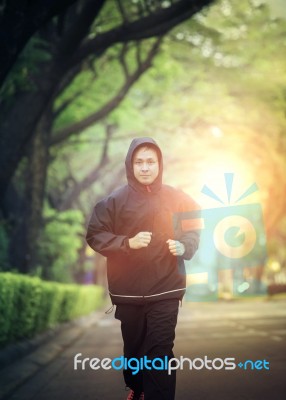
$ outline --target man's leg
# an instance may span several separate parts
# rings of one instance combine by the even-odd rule
[[[147,355],[148,359],[160,358],[164,359],[167,355],[169,359],[174,357],[173,350],[172,352],[175,336],[175,329],[177,322],[178,309],[179,305],[179,300],[171,299],[148,304],[146,308],[147,328],[144,352]],[[169,376],[167,370],[153,370],[144,370],[143,376],[144,394],[144,400],[174,400],[175,396],[176,378],[176,372],[174,369]]]
[[[127,359],[134,357],[138,359],[143,356],[144,341],[146,330],[146,324],[144,312],[144,306],[138,305],[128,305],[123,304],[116,307],[115,317],[121,321],[121,329],[124,346],[124,355]],[[143,390],[143,372],[139,371],[136,375],[131,373],[135,371],[128,369],[123,371],[124,378],[126,386],[133,390],[137,393],[141,393]]]

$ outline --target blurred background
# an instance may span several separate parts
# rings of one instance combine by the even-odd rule
[[[238,199],[254,182],[258,189],[243,202],[261,204],[268,257],[261,259],[255,274],[271,291],[286,291],[286,23],[286,8],[283,0],[226,0],[190,2],[182,1],[120,0],[82,1],[64,1],[50,9],[46,5],[39,9],[23,2],[15,7],[15,2],[0,1],[2,63],[0,102],[0,167],[1,189],[0,236],[0,272],[16,272],[56,282],[106,285],[105,259],[87,247],[85,240],[86,227],[95,203],[126,181],[124,163],[129,144],[134,137],[152,136],[162,148],[164,157],[164,182],[188,192],[205,209],[219,207],[218,203],[201,191],[206,184],[223,202],[227,199],[224,173],[233,173],[233,198]],[[229,283],[234,278],[224,273],[220,294],[233,296]],[[244,279],[253,278],[253,271],[244,274]]]

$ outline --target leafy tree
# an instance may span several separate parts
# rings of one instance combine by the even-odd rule
[[[28,79],[33,82],[36,90],[17,93],[13,102],[13,106],[7,107],[5,103],[0,111],[2,115],[0,127],[1,133],[0,152],[0,184],[1,192],[5,193],[8,185],[22,157],[23,151],[35,134],[43,113],[49,106],[55,94],[61,90],[63,82],[71,82],[84,63],[92,57],[98,58],[104,54],[106,50],[118,43],[125,43],[131,41],[144,39],[164,34],[177,24],[189,18],[203,7],[211,3],[211,0],[202,0],[194,2],[189,0],[180,0],[172,2],[156,2],[151,7],[148,1],[135,3],[127,10],[130,1],[122,2],[117,14],[117,2],[110,2],[87,0],[80,2],[79,7],[71,10],[66,16],[64,24],[59,31],[57,25],[53,21],[47,26],[43,28],[43,34],[50,46],[49,51],[52,57],[50,61],[41,63],[37,74],[32,74]]]
[[[83,226],[84,220],[82,213],[78,210],[71,210],[59,213],[47,207],[44,211],[44,217],[46,221],[45,227],[41,234],[39,242],[39,258],[42,264],[38,266],[38,273],[44,278],[59,281],[73,281],[73,275],[71,270],[66,266],[71,266],[77,261],[78,255],[78,250],[81,248],[82,242],[81,238],[84,234]]]
[[[1,109],[3,117],[1,123],[1,149],[6,149],[1,156],[3,163],[0,174],[1,190],[5,195],[2,199],[2,214],[13,223],[15,207],[11,207],[10,199],[17,193],[16,203],[23,203],[20,223],[16,222],[10,241],[12,260],[13,264],[20,266],[23,272],[27,272],[37,264],[37,239],[43,222],[42,211],[45,194],[47,170],[50,159],[50,148],[68,139],[72,135],[78,133],[105,116],[118,106],[130,88],[149,67],[158,49],[160,39],[154,43],[148,51],[142,52],[139,43],[134,55],[137,61],[131,70],[126,55],[129,51],[129,42],[161,35],[180,22],[188,18],[211,1],[203,0],[195,4],[185,0],[164,3],[134,2],[131,7],[127,8],[130,2],[97,2],[86,0],[67,10],[63,21],[52,20],[40,29],[34,41],[33,52],[24,54],[3,88],[4,99]],[[94,112],[78,121],[53,132],[56,122],[68,106],[82,93],[83,89],[68,97],[57,107],[56,102],[82,71],[93,70],[95,66],[105,55],[110,48],[107,58],[118,58],[124,73],[124,80],[117,93]],[[11,184],[7,193],[7,188],[16,169],[20,165],[20,178],[29,177],[24,191],[20,194]],[[106,160],[103,153],[100,166],[72,190],[72,198],[76,197],[83,186],[90,185],[99,168],[103,167]],[[66,195],[59,209],[63,210],[70,206]],[[15,252],[12,244],[16,242],[20,244]],[[19,76],[19,82],[13,80],[13,76]],[[123,43],[118,52],[118,43]],[[25,72],[21,77],[19,71]],[[96,102],[100,105],[99,97]]]
[[[271,18],[266,6],[247,1],[237,2],[223,0],[175,28],[164,38],[117,43],[107,48],[100,54],[90,53],[78,67],[69,71],[59,83],[34,132],[32,145],[27,147],[14,179],[23,212],[23,196],[28,199],[24,214],[26,226],[31,227],[30,246],[39,245],[34,263],[28,260],[27,267],[40,264],[45,277],[58,277],[73,263],[73,271],[84,272],[85,244],[82,236],[79,247],[77,225],[68,233],[69,240],[78,252],[78,260],[65,258],[65,240],[57,245],[53,236],[60,237],[67,225],[57,228],[57,221],[72,209],[81,211],[83,225],[88,221],[92,204],[125,181],[123,160],[131,138],[135,136],[152,135],[165,145],[165,177],[170,183],[198,196],[204,179],[209,179],[209,165],[213,170],[213,184],[217,185],[218,173],[226,172],[224,168],[233,168],[241,178],[239,184],[241,189],[252,179],[260,185],[268,235],[274,238],[278,236],[277,223],[285,211],[285,103],[285,58],[283,53],[285,26],[281,20]],[[137,23],[139,2],[134,4],[135,9],[115,8],[109,1],[94,22],[85,41],[94,44],[93,38],[103,35],[121,23]],[[53,23],[49,29],[39,33],[40,50],[31,63],[37,76],[39,66],[52,64],[54,50],[47,53],[46,49],[56,49],[63,37],[58,38]],[[21,78],[14,85],[6,85],[6,107],[12,107],[13,98],[21,84],[29,96],[36,87]],[[16,219],[15,190],[10,186],[10,195],[5,198],[9,215]],[[41,211],[44,200],[55,221],[49,222]],[[25,228],[18,228],[18,239],[11,240],[22,244]],[[156,8],[142,10],[141,17],[159,12]],[[27,175],[29,180],[28,187],[23,182]],[[148,60],[146,70],[140,67]],[[19,253],[26,254],[19,245]],[[69,271],[63,279],[69,279]],[[31,189],[37,181],[36,190]],[[276,205],[273,210],[272,197]],[[53,272],[48,270],[53,264]],[[45,238],[44,245],[40,238]],[[84,48],[82,43],[79,52]]]

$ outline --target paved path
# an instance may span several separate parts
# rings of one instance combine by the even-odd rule
[[[209,370],[205,368],[198,370],[190,370],[187,364],[177,373],[177,389],[176,400],[271,400],[284,400],[286,396],[286,301],[252,302],[241,303],[182,303],[176,336],[175,357],[183,356],[191,359],[207,357],[209,359],[234,357],[236,364],[249,360],[265,360],[269,362],[270,370],[247,370],[237,367],[233,370]],[[39,367],[39,359],[34,358],[38,368],[36,373],[8,396],[4,400],[121,400],[127,397],[122,380],[121,371],[107,370],[73,370],[73,357],[78,353],[82,353],[83,357],[113,358],[122,355],[122,345],[119,322],[113,318],[113,314],[109,315],[102,314],[102,318],[91,326],[87,327],[79,337],[75,338],[72,344],[61,351],[56,357]],[[220,361],[216,360],[215,365],[219,367]],[[25,360],[22,360],[23,369],[25,369]],[[197,360],[198,369],[201,363]]]

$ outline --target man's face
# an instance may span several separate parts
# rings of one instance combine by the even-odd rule
[[[148,185],[152,184],[157,177],[159,173],[159,163],[157,154],[155,150],[146,147],[142,147],[135,151],[133,158],[133,170],[135,178],[143,185]]]

